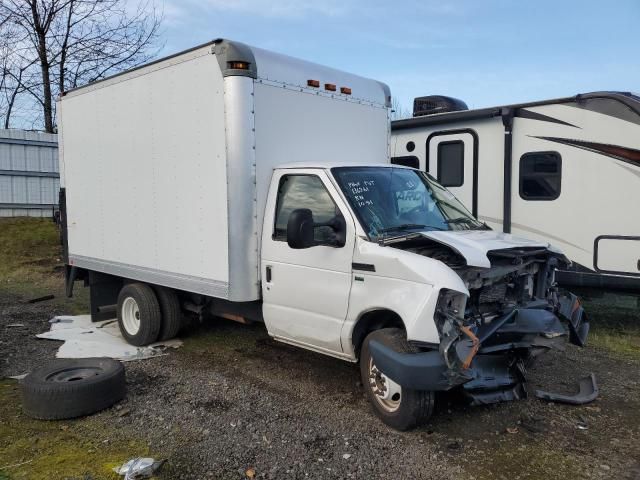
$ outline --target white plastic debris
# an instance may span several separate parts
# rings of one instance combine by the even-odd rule
[[[132,346],[122,337],[116,320],[108,320],[92,323],[90,315],[80,315],[78,316],[62,316],[56,317],[50,321],[51,325],[50,331],[36,335],[37,338],[59,340],[66,342],[57,350],[56,358],[74,358],[107,357],[125,361],[144,359],[164,354],[165,348],[179,348],[183,343],[178,338],[156,343],[143,347]]]
[[[62,317],[58,316],[49,320],[49,323],[53,324],[54,323],[61,323],[59,322],[66,323],[72,323],[73,321],[72,317]]]
[[[120,475],[125,477],[124,480],[133,480],[149,478],[164,464],[165,460],[156,461],[155,459],[151,458],[138,457],[130,460],[121,466],[114,468],[114,471]]]

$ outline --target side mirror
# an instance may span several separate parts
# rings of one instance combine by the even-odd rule
[[[287,225],[287,242],[290,248],[297,249],[304,249],[319,245],[324,245],[338,247],[344,246],[346,242],[346,223],[342,215],[337,215],[329,221],[325,223],[315,223],[310,209],[296,209],[290,214]],[[315,228],[319,227],[328,227],[332,229],[334,233],[332,241],[322,242],[315,241]]]
[[[290,248],[295,249],[304,249],[315,245],[314,236],[314,226],[315,226],[312,213],[310,209],[295,209],[290,215],[287,224],[287,242]]]

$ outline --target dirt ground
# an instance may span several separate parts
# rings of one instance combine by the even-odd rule
[[[49,329],[48,321],[54,314],[79,313],[86,308],[86,291],[73,301],[64,299],[54,226],[36,220],[0,221],[0,379],[0,479],[101,479],[118,478],[110,469],[133,457],[147,455],[168,460],[157,479],[330,478],[521,479],[640,478],[640,310],[637,296],[581,292],[592,321],[591,345],[584,349],[568,346],[565,352],[548,353],[528,372],[530,397],[520,402],[469,408],[454,393],[438,396],[435,415],[427,425],[407,433],[394,432],[376,419],[362,393],[357,366],[271,341],[262,325],[245,326],[222,320],[190,324],[182,334],[185,346],[162,357],[125,364],[129,392],[126,401],[90,417],[72,421],[50,422],[32,420],[21,413],[18,382],[5,377],[21,374],[54,358],[59,342],[35,339],[34,335]],[[536,388],[572,392],[580,375],[595,372],[602,394],[594,404],[578,407],[541,402],[532,393]],[[57,298],[29,305],[25,300],[50,292]]]

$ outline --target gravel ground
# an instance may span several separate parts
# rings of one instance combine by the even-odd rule
[[[124,442],[133,437],[142,438],[156,456],[168,459],[159,479],[238,478],[298,478],[385,478],[465,479],[610,478],[640,478],[640,377],[638,360],[613,357],[603,350],[568,347],[565,352],[554,352],[541,358],[529,375],[529,387],[572,391],[579,376],[594,371],[602,388],[599,400],[590,406],[576,407],[544,403],[531,396],[525,401],[482,407],[468,408],[453,393],[438,397],[436,413],[428,425],[404,434],[385,427],[373,414],[362,393],[357,366],[275,342],[268,337],[262,325],[244,326],[221,320],[191,325],[184,333],[185,346],[162,357],[125,364],[129,390],[127,400],[91,418],[103,427],[92,432],[95,443]],[[1,376],[22,374],[54,357],[58,342],[34,339],[34,335],[48,329],[47,320],[64,309],[45,303],[27,305],[0,290],[0,326]],[[9,327],[17,322],[25,327]]]

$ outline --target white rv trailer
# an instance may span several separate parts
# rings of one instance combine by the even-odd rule
[[[471,209],[475,217],[495,229],[553,243],[564,251],[574,265],[558,273],[560,284],[640,290],[640,213],[636,210],[640,202],[640,97],[631,93],[615,92],[595,92],[564,98],[468,111],[464,102],[446,97],[435,96],[415,98],[414,117],[392,122],[392,162],[416,167],[433,175]]]
[[[522,363],[568,337],[574,343],[583,344],[589,328],[574,297],[559,299],[553,287],[553,270],[565,257],[545,242],[526,240],[491,231],[475,220],[451,194],[420,171],[389,165],[389,89],[379,82],[227,40],[216,41],[64,94],[60,102],[61,209],[68,295],[79,278],[89,286],[93,319],[117,316],[122,336],[137,346],[176,335],[183,311],[200,316],[215,315],[238,321],[262,321],[274,339],[352,362],[359,361],[363,384],[376,413],[388,424],[405,430],[431,414],[435,390],[461,388],[475,404],[522,398],[523,394]]]

